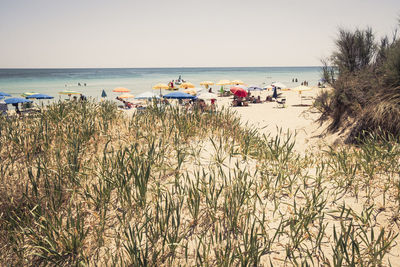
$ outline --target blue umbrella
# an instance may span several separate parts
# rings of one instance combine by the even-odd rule
[[[44,94],[32,94],[34,95],[30,95],[25,98],[28,99],[32,99],[30,98],[39,99],[53,99],[54,97]]]
[[[107,95],[104,89],[103,90],[101,96],[102,97],[104,98],[108,96]]]
[[[2,92],[0,92],[0,96],[4,96],[2,97],[7,96],[7,97],[12,96],[10,94]]]
[[[173,92],[163,96],[164,98],[177,99],[196,99],[196,96],[193,96],[189,94],[181,92]]]
[[[23,103],[32,102],[34,101],[23,98],[9,98],[4,100],[6,104],[14,104]]]
[[[0,96],[0,100],[4,98],[4,96]]]
[[[274,85],[273,89],[273,93],[272,98],[276,98],[275,99],[278,97],[277,90],[277,89]]]
[[[260,90],[258,91],[264,90],[262,88],[255,86],[251,86],[246,89],[249,91],[253,91]]]

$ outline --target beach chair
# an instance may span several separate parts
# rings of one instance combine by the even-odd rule
[[[278,108],[285,108],[286,100],[286,98],[281,98],[283,99],[277,99],[276,102]]]

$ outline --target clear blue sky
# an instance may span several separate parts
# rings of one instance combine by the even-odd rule
[[[39,67],[179,67],[202,66],[294,66],[319,65],[321,57],[327,56],[331,53],[338,27],[353,28],[371,26],[377,35],[391,34],[397,25],[400,14],[400,0],[337,0],[333,1],[315,0],[246,0],[149,0],[145,1],[133,0],[0,0],[0,68]]]

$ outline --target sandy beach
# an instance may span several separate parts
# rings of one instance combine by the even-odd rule
[[[325,129],[316,121],[320,115],[316,112],[313,112],[312,107],[313,100],[321,90],[326,90],[313,85],[310,91],[299,93],[289,89],[277,91],[281,94],[279,98],[286,98],[286,103],[284,107],[278,105],[275,101],[269,102],[265,102],[266,97],[272,95],[272,90],[254,91],[252,93],[255,97],[259,96],[264,101],[261,103],[251,103],[247,106],[232,107],[233,96],[225,97],[218,97],[216,101],[217,108],[228,108],[237,113],[241,119],[242,123],[257,129],[259,133],[272,136],[276,136],[280,131],[282,135],[291,134],[296,141],[295,150],[300,153],[305,153],[305,151],[327,143],[333,143],[333,139],[321,140],[320,135]],[[124,110],[129,116],[137,109]],[[210,104],[210,100],[205,103]],[[303,101],[301,98],[303,95]]]

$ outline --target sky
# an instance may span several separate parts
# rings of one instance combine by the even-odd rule
[[[371,27],[378,37],[393,33],[400,17],[400,0],[337,0],[333,1],[315,0],[185,0],[49,0],[0,0],[0,68],[70,68],[165,67],[301,66],[319,66],[321,58],[329,56],[334,49],[334,42],[339,27],[350,29]]]

